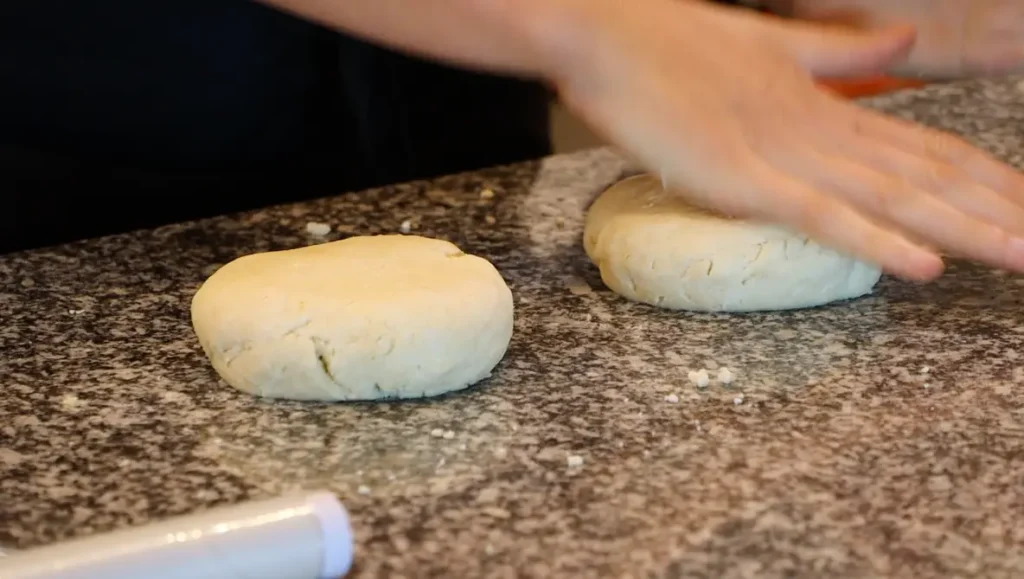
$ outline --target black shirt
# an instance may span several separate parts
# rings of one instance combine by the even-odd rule
[[[0,10],[0,193],[3,197],[0,251],[131,229],[526,159],[548,154],[547,90],[533,83],[460,71],[375,47],[247,0],[36,0],[4,3]]]

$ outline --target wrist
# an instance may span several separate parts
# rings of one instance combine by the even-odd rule
[[[522,63],[522,68],[530,73],[556,85],[561,83],[569,70],[579,65],[580,59],[587,51],[586,47],[595,43],[601,27],[596,17],[604,0],[475,0],[481,9],[487,12],[491,20],[504,23],[518,40],[523,53],[528,56]]]
[[[695,0],[620,0],[480,0],[494,5],[499,4],[506,6],[508,21],[515,21],[525,43],[531,46],[537,57],[536,73],[557,89],[576,83],[586,77],[608,57],[607,48],[616,42],[616,25],[621,23],[623,12],[642,11],[644,5],[654,2],[669,1],[687,3]]]
[[[631,64],[622,62],[624,55],[629,54],[651,18],[670,18],[679,20],[678,33],[699,36],[702,25],[709,17],[722,13],[723,9],[703,0],[582,0],[509,0],[519,6],[523,1],[544,6],[523,19],[522,24],[533,44],[542,56],[543,66],[538,72],[559,91],[570,86],[579,87],[603,75],[607,68]]]

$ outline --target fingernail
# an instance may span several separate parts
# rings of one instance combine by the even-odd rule
[[[943,272],[945,268],[944,262],[940,256],[934,253],[915,247],[911,246],[911,250],[907,254],[907,265],[908,277],[913,281],[920,283],[924,283],[932,281],[939,277]]]
[[[1009,242],[1009,250],[1008,261],[1010,267],[1018,271],[1024,271],[1024,239],[1016,237],[1012,237]]]

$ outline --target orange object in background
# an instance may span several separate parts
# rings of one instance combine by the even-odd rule
[[[884,77],[873,77],[875,78],[836,80],[820,80],[819,84],[847,98],[859,98],[877,95],[904,89],[921,87],[927,84],[922,81]]]

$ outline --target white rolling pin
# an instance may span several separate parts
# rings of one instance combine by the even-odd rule
[[[325,491],[229,506],[133,528],[18,552],[10,552],[0,559],[0,579],[227,579],[336,579],[347,574],[353,559],[354,541],[347,513],[335,496]]]

